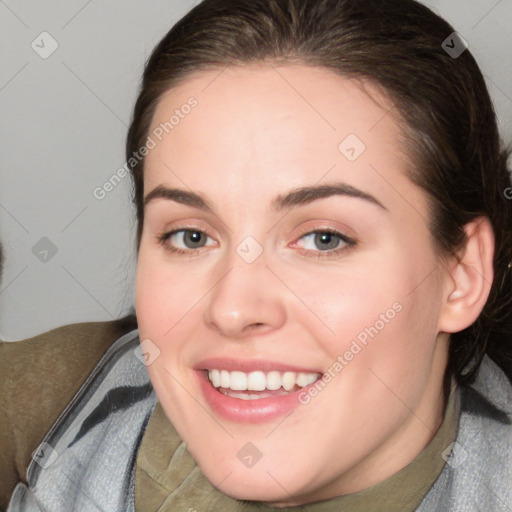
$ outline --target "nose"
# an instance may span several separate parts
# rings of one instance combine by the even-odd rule
[[[247,263],[243,261],[231,260],[232,264],[229,270],[207,296],[208,301],[204,314],[206,325],[220,335],[234,339],[239,339],[259,333],[263,334],[279,328],[286,322],[286,310],[284,300],[284,291],[264,262]]]

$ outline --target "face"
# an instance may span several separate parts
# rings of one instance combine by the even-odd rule
[[[447,360],[446,337],[438,331],[444,275],[428,229],[427,198],[405,175],[411,164],[400,147],[400,128],[391,103],[370,87],[364,92],[356,83],[324,69],[302,66],[250,66],[197,73],[162,97],[153,119],[144,177],[145,210],[136,281],[136,308],[141,340],[146,340],[158,355],[147,367],[161,405],[207,478],[229,496],[284,506],[326,499],[364,489],[385,478],[411,462],[433,437],[442,417],[442,379]]]

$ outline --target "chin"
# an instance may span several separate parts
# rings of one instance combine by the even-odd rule
[[[239,464],[219,467],[218,461],[213,460],[205,464],[198,464],[204,475],[209,481],[226,495],[239,500],[263,502],[267,504],[278,508],[299,505],[305,502],[296,494],[298,489],[303,488],[301,483],[290,473],[282,476],[276,475],[265,466],[258,464],[251,468],[240,468]],[[279,466],[279,461],[276,461],[275,466]]]
[[[271,506],[283,508],[294,504],[290,502],[290,496],[284,491],[279,486],[268,474],[265,482],[249,482],[242,479],[223,483],[218,487],[223,493],[231,497],[239,500],[263,502]]]

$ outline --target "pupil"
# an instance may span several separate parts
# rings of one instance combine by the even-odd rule
[[[336,248],[336,238],[330,233],[322,233],[316,235],[316,240],[314,241],[320,245],[324,244],[323,248],[327,248],[331,249]],[[330,247],[326,247],[326,245],[328,246]]]
[[[198,232],[188,232],[188,238],[189,238],[192,245],[200,243],[200,241],[202,233]]]

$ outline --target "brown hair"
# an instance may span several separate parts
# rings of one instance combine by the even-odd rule
[[[482,74],[469,50],[456,57],[449,55],[441,45],[454,31],[448,23],[424,6],[413,0],[204,0],[179,21],[156,46],[146,64],[126,143],[126,156],[131,165],[138,224],[137,243],[139,248],[143,222],[143,177],[144,161],[137,162],[129,157],[146,143],[153,114],[162,94],[198,71],[259,62],[300,63],[327,68],[343,76],[366,80],[378,87],[392,99],[407,128],[407,149],[415,165],[409,178],[424,190],[430,198],[430,229],[437,248],[443,255],[454,255],[465,243],[464,225],[479,216],[489,217],[495,234],[494,280],[489,298],[478,320],[465,330],[451,335],[449,361],[444,385],[453,374],[461,385],[471,383],[486,352],[498,363],[512,380],[512,205],[505,195],[512,185],[506,162],[508,154],[502,147],[498,132],[495,113]]]

